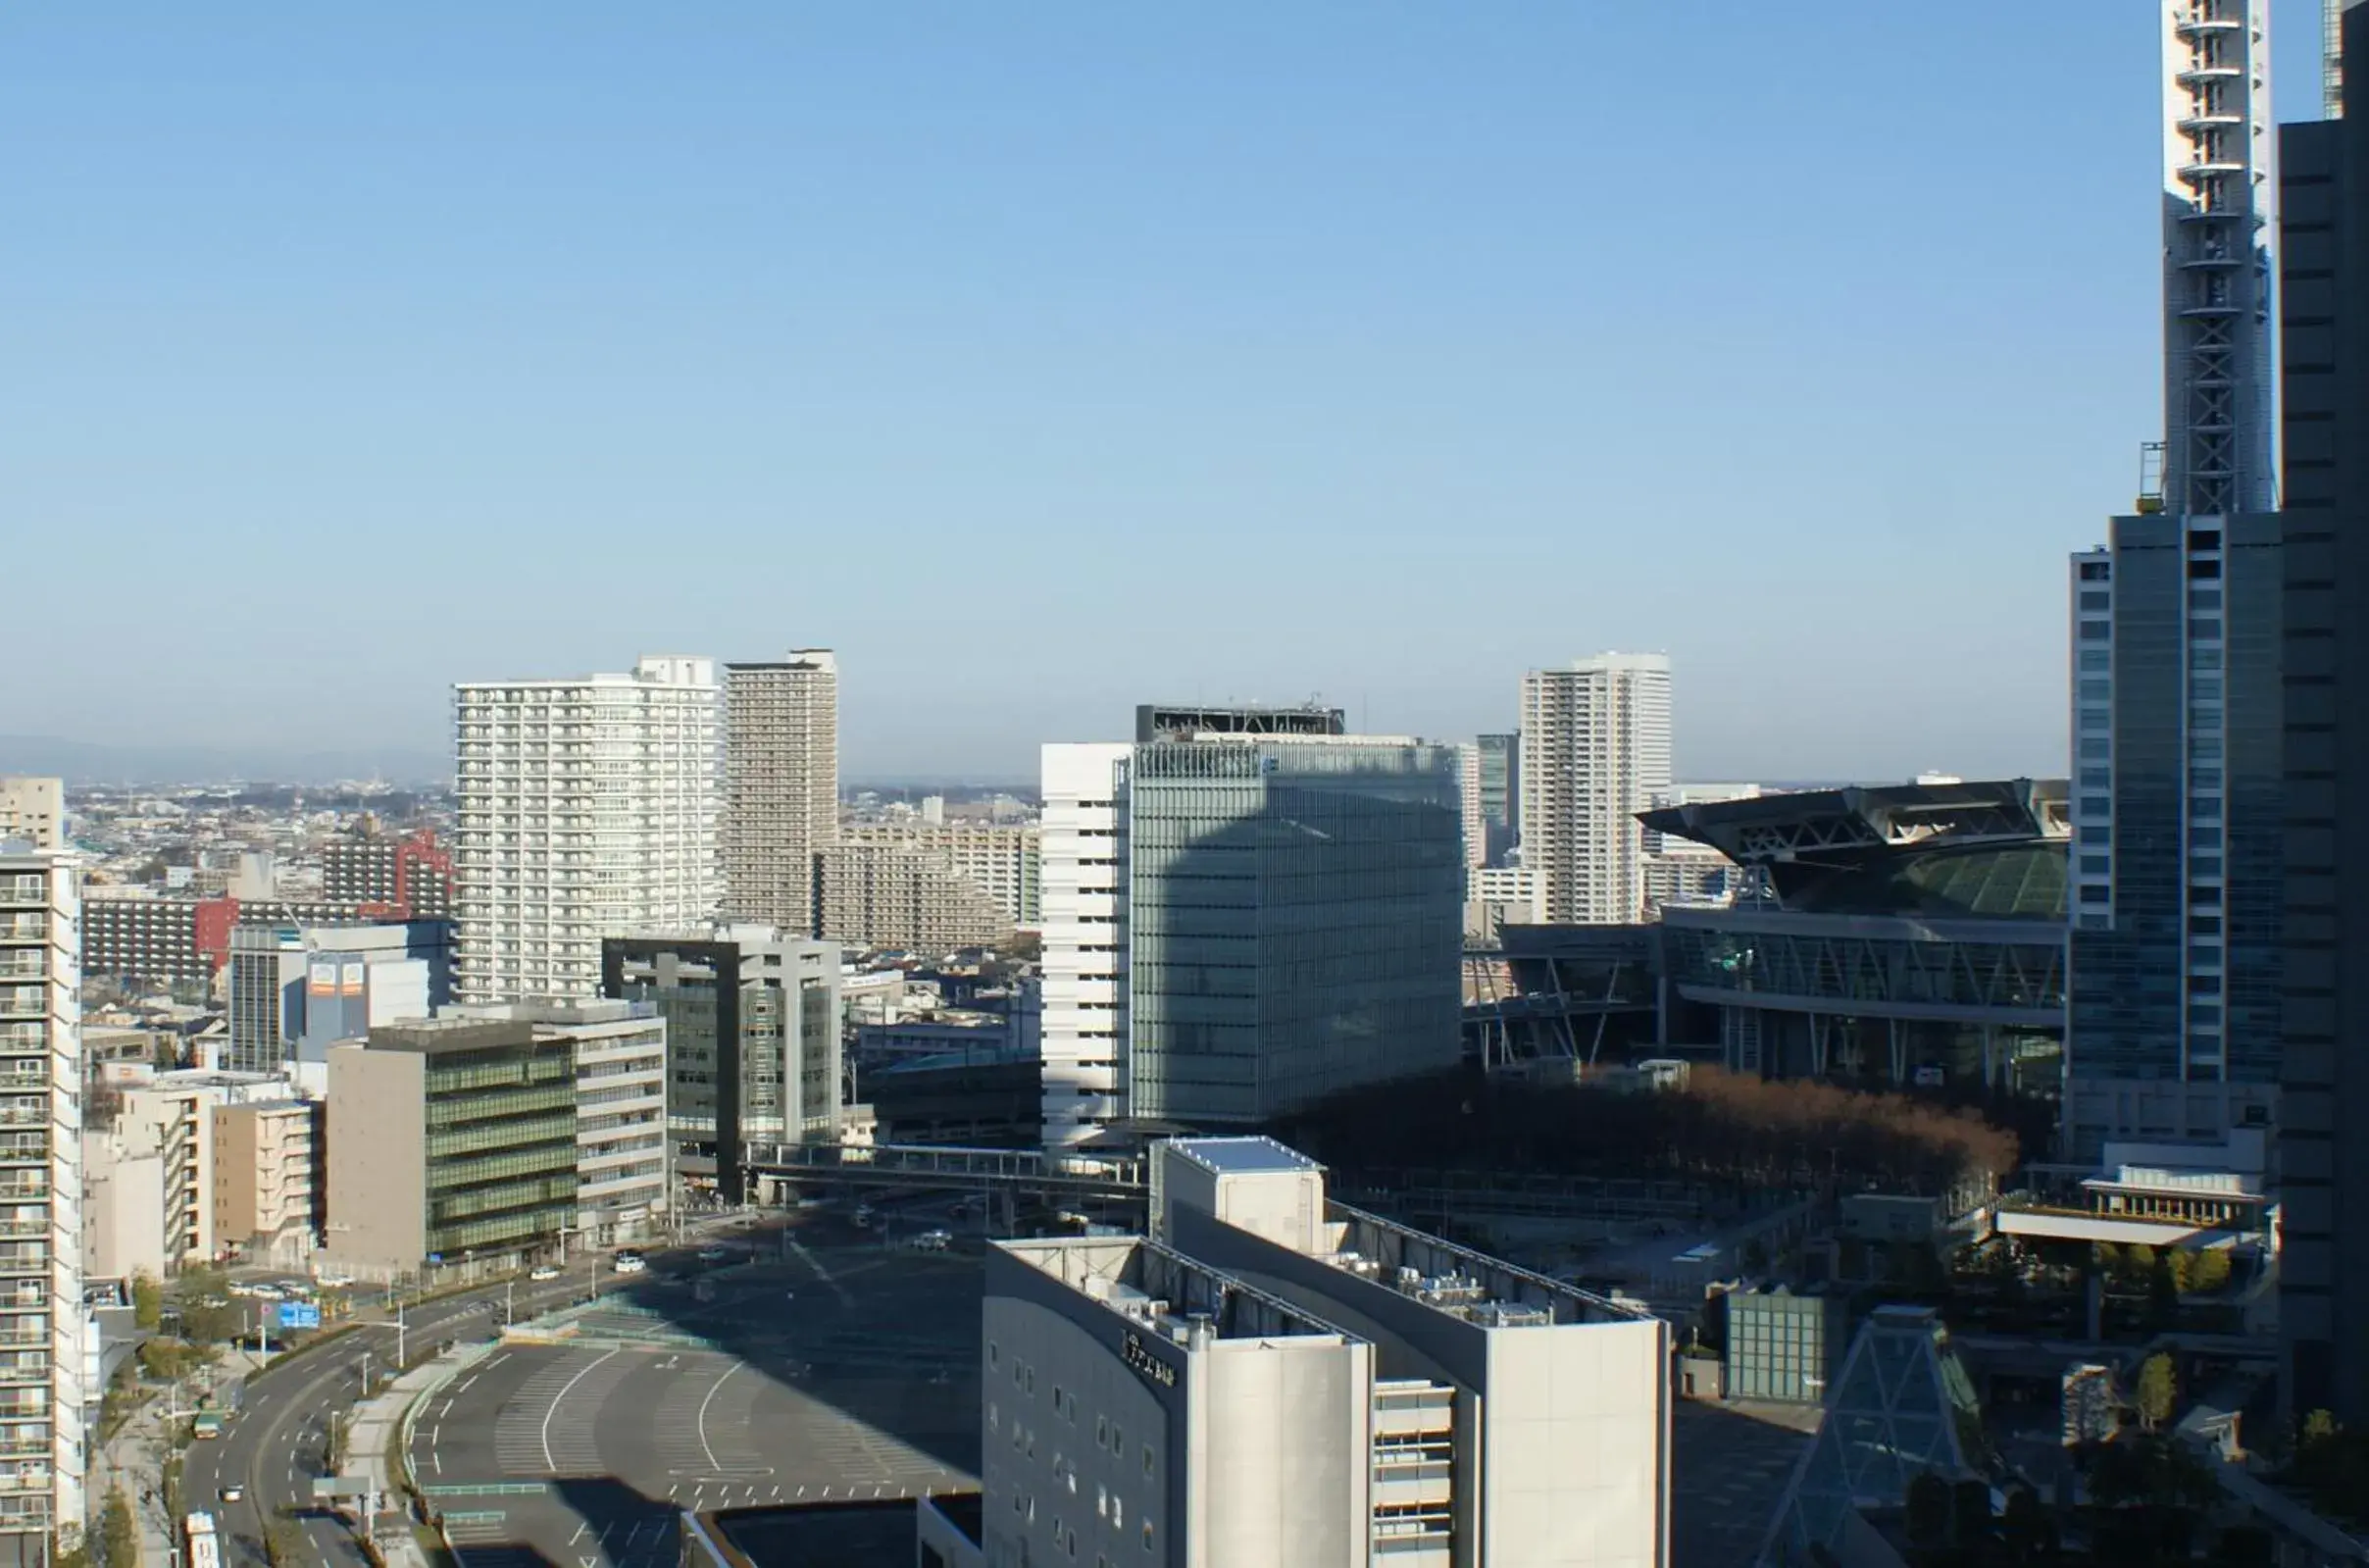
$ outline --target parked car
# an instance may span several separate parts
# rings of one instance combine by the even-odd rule
[[[647,1266],[646,1262],[641,1256],[630,1254],[620,1254],[613,1259],[612,1266],[613,1272],[620,1275],[632,1275],[645,1272]]]
[[[945,1251],[951,1243],[952,1238],[950,1231],[941,1228],[924,1231],[915,1237],[912,1244],[916,1249],[932,1251]]]

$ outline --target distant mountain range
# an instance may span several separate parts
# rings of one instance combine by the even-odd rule
[[[310,750],[94,743],[48,736],[0,734],[0,773],[62,777],[71,784],[214,783],[236,781],[303,784],[376,779],[398,784],[449,784],[453,771],[449,756],[398,746],[379,750]]]

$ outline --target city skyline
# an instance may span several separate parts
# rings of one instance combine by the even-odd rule
[[[2084,8],[2024,64],[2027,130],[2053,168],[2037,225],[1977,225],[1962,200],[1996,169],[1909,61],[1979,59],[1992,42],[1981,17],[1867,4],[1829,9],[1825,104],[1851,135],[1823,135],[1816,222],[1796,180],[1730,178],[1740,146],[1719,125],[1794,114],[1750,31],[1644,7],[1587,21],[1540,12],[1480,26],[1322,7],[1160,20],[761,18],[696,34],[605,24],[553,32],[529,10],[435,27],[342,19],[232,37],[172,20],[115,35],[50,17],[20,20],[2,126],[37,156],[18,182],[29,236],[8,274],[29,377],[1,404],[21,441],[0,477],[0,510],[34,521],[24,569],[62,582],[94,538],[189,597],[190,615],[94,621],[76,594],[28,605],[28,634],[66,654],[17,717],[23,733],[270,750],[307,700],[315,748],[439,753],[449,683],[487,670],[608,668],[632,647],[679,646],[738,658],[806,642],[846,650],[847,774],[1028,777],[1037,742],[1091,737],[1144,697],[1281,700],[1322,689],[1365,727],[1455,737],[1509,727],[1521,671],[1606,646],[1669,651],[1683,683],[1678,767],[1695,777],[2061,772],[2062,618],[2049,567],[2129,503],[2139,442],[2154,434],[2150,8]],[[1147,589],[1254,549],[1263,566],[1198,605],[1191,640],[1141,635]],[[306,586],[336,561],[404,582],[408,636],[347,637],[348,597]],[[2312,7],[2280,5],[2285,114],[2308,109]],[[729,575],[651,572],[649,543],[705,533],[735,563]],[[1560,87],[1597,52],[1626,66],[1576,95]],[[630,633],[581,603],[630,598]],[[167,656],[201,622],[205,658]]]

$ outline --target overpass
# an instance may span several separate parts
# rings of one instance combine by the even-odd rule
[[[743,1166],[750,1180],[797,1183],[831,1183],[880,1187],[961,1189],[981,1191],[1032,1192],[1140,1201],[1148,1196],[1146,1162],[1142,1156],[927,1145],[748,1142],[743,1148]]]

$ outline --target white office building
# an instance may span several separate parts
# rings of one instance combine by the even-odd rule
[[[456,993],[467,1002],[598,994],[601,938],[636,930],[690,925],[711,919],[718,906],[719,696],[714,660],[695,657],[644,656],[632,672],[545,681],[469,683],[456,687],[459,815],[456,866],[459,929]]]
[[[1118,1121],[1202,1128],[1258,1126],[1347,1087],[1452,1067],[1460,1057],[1462,920],[1466,871],[1456,749],[1404,737],[1184,730],[1133,744],[1050,744],[1042,750],[1042,1125],[1047,1147],[1101,1141]]]
[[[723,818],[724,912],[730,919],[765,924],[811,936],[818,932],[817,856],[838,840],[837,668],[834,653],[826,649],[797,649],[779,662],[728,664],[725,668],[725,804]]]
[[[1559,924],[1624,924],[1647,919],[1648,883],[1644,837],[1636,814],[1653,807],[1671,788],[1671,669],[1667,655],[1607,653],[1526,674],[1522,686],[1519,797],[1523,866],[1536,877],[1535,920]]]
[[[1125,823],[1119,808],[1119,786],[1132,743],[1046,744],[1042,750],[1040,842],[1043,1137],[1046,1146],[1085,1141],[1124,1113],[1123,1087],[1126,871]]]
[[[79,867],[69,853],[33,850],[25,840],[0,841],[0,1555],[13,1551],[20,1561],[47,1560],[44,1534],[85,1522],[85,1314],[82,1303],[80,1187],[82,1068],[79,1016]]]
[[[1152,1236],[1000,1241],[987,1254],[982,1393],[984,1559],[990,1564],[1103,1562],[1184,1568],[1661,1568],[1669,1562],[1671,1405],[1668,1328],[1658,1318],[1327,1199],[1321,1167],[1268,1138],[1231,1138],[1168,1140],[1153,1155]]]

